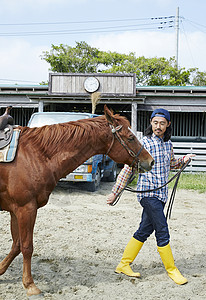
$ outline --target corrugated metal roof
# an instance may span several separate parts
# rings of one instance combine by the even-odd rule
[[[157,104],[147,105],[142,104],[138,105],[138,110],[145,111],[152,111],[158,108],[160,108],[164,107],[164,109],[166,109],[171,112],[206,112],[206,104],[205,106],[193,105],[195,106],[179,105],[161,105]]]

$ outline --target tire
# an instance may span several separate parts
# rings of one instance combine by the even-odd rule
[[[91,192],[95,192],[99,188],[101,180],[101,174],[100,169],[98,166],[97,169],[95,176],[95,180],[91,182],[87,183],[87,190]]]
[[[112,170],[110,174],[107,178],[108,183],[109,182],[113,182],[116,181],[117,173],[117,165],[116,162],[113,166]]]

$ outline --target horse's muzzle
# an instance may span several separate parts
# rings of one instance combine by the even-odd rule
[[[149,161],[151,162],[146,161],[140,162],[139,165],[139,173],[142,173],[150,171],[154,165],[155,161],[153,160]]]

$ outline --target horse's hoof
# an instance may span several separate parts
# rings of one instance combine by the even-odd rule
[[[40,297],[41,293],[41,290],[39,288],[38,289],[34,283],[32,284],[27,288],[26,287],[27,293],[27,295],[29,298],[32,297],[31,299],[35,299],[31,296],[35,296],[39,295]]]

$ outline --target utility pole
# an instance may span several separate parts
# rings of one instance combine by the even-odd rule
[[[175,24],[176,40],[176,66],[178,70],[178,55],[179,39],[179,7],[177,7],[176,12]]]

